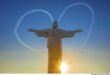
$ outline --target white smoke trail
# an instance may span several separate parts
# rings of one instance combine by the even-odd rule
[[[81,50],[84,48],[91,34],[94,24],[94,19],[95,15],[94,17],[94,12],[92,8],[92,7],[85,3],[81,2],[76,2],[78,3],[69,4],[71,5],[67,6],[61,14],[59,18],[58,19],[59,23],[60,21],[64,15],[66,11],[70,8],[75,6],[82,5],[86,7],[90,10],[92,17],[91,24],[88,34],[81,47]]]
[[[24,46],[28,48],[33,51],[37,52],[39,51],[37,51],[22,41],[18,34],[18,31],[20,24],[25,17],[30,14],[36,12],[42,12],[48,15],[52,23],[53,21],[54,20],[52,15],[48,12],[44,10],[34,9],[36,10],[32,10],[27,12],[23,14],[17,23],[17,24],[14,30],[15,35],[19,42]],[[92,8],[92,6],[91,8],[88,4],[80,2],[76,2],[78,3],[71,4],[64,9],[64,11],[63,11],[58,19],[58,22],[60,22],[60,21],[64,15],[66,11],[70,8],[74,6],[81,5],[85,6],[86,7],[91,11],[92,19],[90,28],[87,36],[82,45],[81,49],[83,49],[85,46],[91,34],[93,26],[94,26],[94,12]]]
[[[36,50],[31,47],[27,44],[22,41],[24,40],[21,40],[20,36],[18,34],[18,30],[21,23],[24,18],[28,15],[32,13],[38,12],[42,12],[49,16],[49,17],[51,21],[52,22],[53,22],[53,18],[51,14],[48,12],[44,10],[36,9],[34,10],[29,11],[25,13],[24,13],[18,21],[16,26],[14,30],[15,35],[18,41],[24,46],[33,51],[38,52],[38,50]]]

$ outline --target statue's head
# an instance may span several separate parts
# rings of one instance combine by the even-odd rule
[[[53,25],[53,29],[58,29],[58,22],[55,20],[54,19]]]

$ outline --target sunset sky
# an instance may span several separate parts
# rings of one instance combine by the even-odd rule
[[[39,12],[36,12],[26,16],[22,21],[19,27],[18,32],[19,35],[22,40],[31,47],[35,49],[36,50],[35,52],[22,45],[18,40],[15,35],[14,30],[16,27],[18,21],[22,15],[28,11],[35,9],[42,9],[48,11],[52,15],[55,20],[59,20],[58,19],[63,10],[69,5],[73,3],[79,2],[83,2],[89,5],[93,8],[95,17],[95,20],[91,35],[90,36],[87,42],[82,50],[80,50],[81,47],[84,41],[88,34],[91,24],[91,13],[89,9],[87,7],[80,5],[75,6],[67,10],[67,11],[64,15],[59,23],[59,27],[63,29],[68,30],[82,29],[84,31],[82,32],[77,34],[73,37],[69,38],[66,38],[62,40],[63,55],[63,61],[68,64],[68,69],[67,73],[95,73],[110,72],[110,21],[110,1],[108,0],[0,0],[0,73],[45,73],[47,72],[48,56],[47,51],[48,53],[47,44],[47,39],[42,37],[39,37],[34,34],[27,31],[28,28],[41,29],[50,28],[52,27],[52,23],[50,20],[48,16],[43,13]]]

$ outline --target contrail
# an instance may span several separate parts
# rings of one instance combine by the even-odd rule
[[[32,13],[38,12],[42,12],[49,16],[49,17],[51,21],[52,22],[53,22],[53,18],[51,14],[48,12],[44,10],[38,9],[34,9],[36,10],[31,10],[23,14],[19,20],[18,21],[16,26],[14,30],[15,35],[18,41],[24,46],[31,50],[36,52],[36,50],[31,47],[27,44],[23,42],[18,34],[18,29],[20,25],[20,24],[24,18],[28,15]],[[38,53],[38,50],[37,51]]]
[[[24,13],[18,21],[16,26],[14,30],[15,35],[19,42],[24,46],[30,49],[31,50],[36,52],[36,50],[31,47],[27,44],[22,41],[18,34],[18,29],[20,25],[20,24],[24,18],[28,15],[32,13],[38,12],[42,12],[49,16],[49,17],[52,23],[54,19],[52,15],[48,12],[44,10],[40,9],[36,9],[34,10],[29,11],[25,13]],[[70,8],[78,5],[82,5],[88,8],[91,12],[92,17],[91,24],[88,34],[81,47],[82,50],[85,46],[91,34],[93,26],[94,26],[94,19],[95,15],[94,17],[94,12],[92,8],[92,7],[85,3],[81,2],[76,2],[78,3],[71,4],[64,9],[64,10],[60,15],[58,19],[58,22],[60,22],[60,21],[64,15],[66,11]],[[38,52],[38,51],[37,50],[37,52]]]
[[[94,12],[92,8],[92,7],[85,3],[81,2],[76,2],[78,3],[69,4],[71,5],[67,6],[61,14],[59,18],[58,19],[59,23],[60,21],[64,15],[66,11],[70,8],[75,6],[82,5],[86,7],[90,10],[92,17],[91,24],[88,34],[81,47],[81,50],[84,48],[91,34],[94,24],[94,19],[95,15],[94,17]]]

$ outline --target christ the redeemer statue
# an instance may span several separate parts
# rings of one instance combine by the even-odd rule
[[[36,35],[40,37],[44,37],[48,39],[47,47],[48,49],[48,73],[60,73],[61,72],[59,67],[62,61],[62,39],[65,38],[72,37],[77,33],[81,32],[83,30],[79,29],[71,31],[67,31],[62,29],[58,29],[58,25],[57,21],[54,21],[53,23],[53,27],[49,29],[40,30],[28,29],[28,31],[33,32],[35,32]]]

